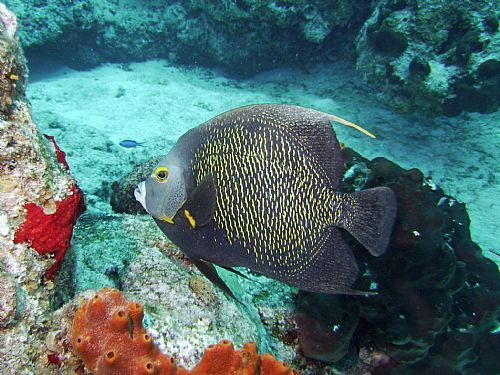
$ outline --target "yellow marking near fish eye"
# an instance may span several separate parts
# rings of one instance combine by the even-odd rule
[[[165,215],[163,215],[160,219],[170,224],[174,224],[174,223],[173,219]]]
[[[15,81],[19,80],[19,76],[15,74],[10,74],[9,78],[12,80],[16,80]]]
[[[165,182],[168,178],[168,171],[167,167],[163,166],[158,166],[160,167],[157,167],[152,177],[156,178],[157,181],[161,183]]]
[[[193,229],[194,229],[196,225],[196,221],[195,220],[191,214],[188,210],[184,210],[184,214],[186,218],[187,218]]]

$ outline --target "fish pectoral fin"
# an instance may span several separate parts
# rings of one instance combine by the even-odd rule
[[[213,218],[216,210],[216,192],[214,180],[212,174],[208,173],[201,181],[188,198],[184,206],[184,214],[189,221],[192,227],[194,228],[207,225]]]
[[[230,289],[220,277],[217,272],[213,264],[201,259],[191,260],[193,263],[204,276],[208,278],[211,282],[221,289],[227,295],[238,302],[242,303],[238,300]]]

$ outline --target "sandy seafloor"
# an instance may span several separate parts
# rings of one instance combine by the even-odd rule
[[[135,164],[145,161],[154,155],[166,154],[177,138],[187,130],[226,110],[244,105],[259,103],[285,103],[312,107],[354,121],[376,134],[378,138],[373,140],[354,130],[335,123],[334,127],[340,141],[369,158],[384,156],[407,168],[419,168],[448,194],[465,203],[472,221],[471,230],[472,237],[482,248],[484,253],[499,263],[500,258],[489,250],[499,251],[500,193],[500,116],[498,112],[485,115],[470,112],[454,118],[438,118],[430,120],[418,115],[403,116],[396,114],[376,101],[375,96],[357,77],[353,67],[346,64],[321,65],[308,70],[276,70],[259,74],[251,79],[239,80],[227,78],[217,71],[199,68],[180,68],[162,60],[139,63],[105,65],[89,71],[76,71],[50,63],[35,62],[30,66],[31,72],[27,93],[32,105],[34,119],[42,133],[54,135],[61,148],[66,151],[71,172],[84,192],[90,214],[105,214],[112,210],[107,202],[109,185],[129,172]],[[123,139],[130,139],[145,143],[142,147],[127,149],[117,145]]]

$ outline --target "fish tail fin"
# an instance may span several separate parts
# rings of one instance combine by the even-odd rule
[[[377,187],[360,191],[350,194],[336,193],[334,208],[335,225],[345,229],[374,256],[379,256],[385,253],[390,240],[393,225],[395,220],[397,208],[396,197],[393,191],[387,187]]]

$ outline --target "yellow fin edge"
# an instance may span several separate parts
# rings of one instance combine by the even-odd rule
[[[331,120],[344,125],[347,126],[351,127],[372,138],[375,139],[376,137],[374,134],[368,131],[360,126],[356,124],[339,117],[332,115],[328,114],[331,119]]]
[[[174,224],[174,222],[172,218],[168,217],[165,215],[163,215],[160,219],[170,224]]]

